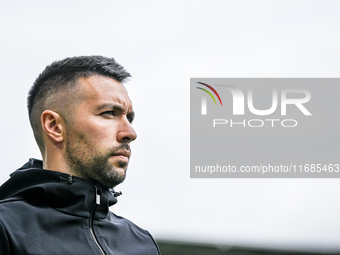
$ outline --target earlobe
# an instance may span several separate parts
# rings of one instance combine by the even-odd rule
[[[63,121],[62,117],[57,113],[53,111],[49,110],[46,110],[42,113],[41,118],[41,122],[43,130],[48,137],[57,143],[59,143],[63,141],[64,140],[63,133],[64,132]]]

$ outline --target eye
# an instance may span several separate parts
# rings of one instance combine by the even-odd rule
[[[115,116],[116,115],[115,111],[107,111],[100,114],[102,115],[106,116],[104,115]]]
[[[127,118],[131,125],[133,123],[134,119],[133,117],[129,116],[127,116]]]
[[[130,113],[132,114],[127,114],[127,118],[130,123],[132,124],[134,120],[134,115],[135,117],[134,113]]]

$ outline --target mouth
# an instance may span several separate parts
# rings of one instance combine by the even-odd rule
[[[120,151],[113,154],[111,155],[114,157],[122,161],[127,162],[129,161],[130,153],[131,155],[130,151],[124,150],[125,151]]]

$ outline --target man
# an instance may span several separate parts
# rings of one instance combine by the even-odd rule
[[[123,83],[131,75],[113,59],[100,56],[87,56],[70,58],[53,63],[44,70],[36,80],[29,93],[28,100],[29,117],[36,141],[41,152],[43,161],[32,159],[12,174],[10,179],[0,187],[0,255],[18,254],[22,255],[26,254],[61,255],[80,254],[151,255],[160,253],[156,243],[150,234],[129,221],[110,212],[109,207],[117,202],[116,196],[120,193],[115,193],[112,188],[124,181],[130,156],[130,143],[136,139],[136,134],[131,125],[134,117],[133,107]]]

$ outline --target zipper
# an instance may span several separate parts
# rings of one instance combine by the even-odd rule
[[[105,253],[103,249],[99,243],[94,233],[93,226],[93,222],[94,212],[98,204],[99,206],[100,204],[100,199],[101,191],[97,185],[95,185],[96,194],[95,201],[95,202],[90,213],[89,224],[89,231],[92,239],[95,244],[100,252],[101,255],[105,255]]]
[[[69,175],[68,178],[65,178],[60,175],[59,177],[61,177],[59,178],[65,181],[68,181],[69,184],[71,184],[76,181],[74,180],[72,175]]]

